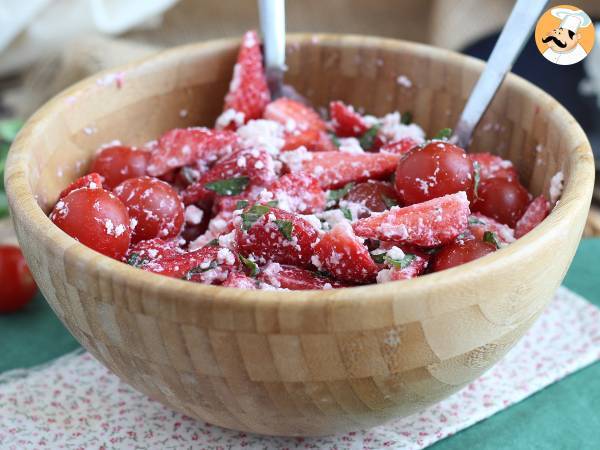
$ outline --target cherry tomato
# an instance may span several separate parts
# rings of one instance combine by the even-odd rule
[[[451,268],[474,260],[496,251],[496,246],[492,243],[474,239],[454,242],[445,246],[434,256],[433,261],[430,267],[435,272]]]
[[[132,223],[132,243],[155,238],[169,239],[178,235],[184,222],[184,206],[176,190],[167,183],[155,178],[145,176],[128,179],[115,188],[114,192],[117,196],[127,207]]]
[[[399,202],[398,196],[392,184],[381,181],[367,181],[356,185],[347,193],[344,199],[350,202],[364,204],[371,212],[382,212],[400,203]]]
[[[404,205],[419,203],[435,198],[465,190],[470,195],[473,184],[473,167],[472,162],[467,156],[464,150],[447,142],[435,141],[421,147],[417,147],[408,152],[399,162],[396,170],[395,187]]]
[[[0,313],[6,313],[18,310],[25,306],[34,296],[37,290],[37,287],[28,267],[21,251],[18,247],[9,245],[0,245]]]
[[[492,178],[481,183],[478,189],[478,194],[472,203],[472,210],[483,214],[513,228],[524,213],[530,201],[530,196],[527,190],[515,179],[499,178]]]
[[[102,149],[93,163],[90,172],[96,172],[105,177],[104,186],[109,189],[113,189],[119,184],[127,179],[145,175],[149,156],[148,152],[125,146],[113,146]]]
[[[105,255],[119,260],[123,258],[127,251],[131,238],[130,223],[127,208],[118,198],[111,193],[103,189],[96,189],[82,188],[72,192],[58,202],[50,216],[51,220],[66,233],[83,244]]]

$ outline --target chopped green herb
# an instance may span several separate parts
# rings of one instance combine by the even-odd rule
[[[480,170],[481,168],[479,162],[475,161],[474,163],[473,161],[474,175],[474,184],[473,191],[475,200],[476,199],[478,198],[478,192],[480,181]]]
[[[373,261],[378,264],[383,264],[385,261],[386,254],[385,252],[381,253],[375,253],[371,252],[370,254]]]
[[[364,150],[369,150],[373,145],[378,132],[381,126],[377,124],[368,129],[364,134],[360,137],[359,142],[361,146]]]
[[[186,274],[184,278],[185,279],[189,281],[193,276],[195,274],[203,273],[216,268],[218,264],[216,260],[212,260],[209,264],[210,265],[206,266],[203,264],[197,266],[189,270]]]
[[[382,198],[387,208],[390,209],[394,206],[397,206],[398,204],[396,200],[389,197],[384,194],[382,194]]]
[[[385,257],[385,261],[397,268],[402,269],[404,269],[410,265],[416,258],[415,254],[406,253],[403,258],[399,260],[393,259],[386,255]]]
[[[137,268],[142,267],[145,263],[149,262],[148,261],[142,258],[140,254],[136,253],[131,253],[127,260],[127,264]]]
[[[339,148],[340,147],[340,143],[339,139],[335,134],[330,132],[331,133],[328,133],[331,139],[331,140],[335,146]]]
[[[247,207],[249,203],[247,200],[238,200],[236,204],[236,209],[243,209]]]
[[[489,231],[485,231],[483,236],[483,240],[484,242],[488,242],[496,246],[497,250],[501,247],[499,239],[496,233]]]
[[[468,224],[471,225],[485,225],[485,222],[481,221],[481,220],[474,216],[469,216],[468,220]]]
[[[344,217],[348,220],[352,221],[353,217],[352,218],[352,213],[349,209],[344,207],[340,207],[340,209],[342,212]]]
[[[239,177],[211,182],[207,183],[204,185],[206,189],[213,191],[220,195],[225,195],[230,196],[239,194],[245,190],[248,185],[250,181],[248,177],[243,176]]]
[[[445,128],[441,130],[433,137],[433,139],[442,140],[448,140],[452,135],[453,130],[450,128]]]
[[[246,231],[257,221],[264,215],[270,211],[270,207],[263,205],[255,205],[245,212],[241,214],[242,222],[242,229]]]
[[[413,121],[413,116],[411,112],[407,111],[401,115],[401,123],[405,125],[408,125],[412,123]]]
[[[239,254],[239,259],[241,263],[245,266],[248,271],[249,276],[254,277],[258,275],[259,271],[259,269],[256,263],[248,258],[245,257],[241,254]]]
[[[354,182],[351,182],[347,184],[342,188],[336,190],[332,190],[328,191],[328,195],[327,197],[328,201],[337,201],[344,197],[353,188],[355,184]]]
[[[283,220],[277,219],[274,221],[282,235],[288,240],[292,240],[293,224],[292,222],[288,220]]]
[[[217,238],[213,239],[206,244],[205,247],[217,247],[219,246],[219,242]]]
[[[268,202],[265,203],[270,207],[278,207],[278,200],[272,200]]]

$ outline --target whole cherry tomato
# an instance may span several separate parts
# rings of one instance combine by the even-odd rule
[[[362,204],[372,212],[381,212],[391,208],[391,207],[399,204],[398,196],[392,184],[382,181],[369,181],[360,183],[351,188],[344,198],[346,200],[350,202]]]
[[[478,189],[477,196],[472,203],[472,210],[483,214],[513,228],[524,213],[530,201],[530,196],[527,190],[515,179],[499,178],[493,178],[482,182]]]
[[[21,251],[18,247],[10,245],[0,245],[0,313],[9,313],[23,308],[34,296],[37,290],[36,284],[31,274]]]
[[[123,181],[127,179],[145,175],[149,156],[149,152],[144,151],[125,146],[113,146],[102,149],[93,162],[90,172],[94,172],[98,173],[104,177],[104,186],[111,190]]]
[[[474,260],[496,251],[496,246],[490,242],[486,242],[481,240],[472,239],[464,241],[457,241],[443,247],[434,257],[431,266],[431,270],[435,272],[451,268]]]

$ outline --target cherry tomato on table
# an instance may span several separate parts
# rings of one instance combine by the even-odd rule
[[[144,151],[125,146],[113,146],[102,149],[93,162],[90,172],[96,172],[104,177],[104,183],[105,187],[112,189],[127,179],[145,175],[149,157],[149,152]]]
[[[37,290],[37,287],[28,267],[21,251],[18,247],[10,245],[0,245],[0,313],[6,313],[13,312],[22,308],[33,298]]]

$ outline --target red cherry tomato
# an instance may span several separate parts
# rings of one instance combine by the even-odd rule
[[[435,198],[465,190],[470,195],[473,184],[473,165],[463,149],[446,142],[434,141],[422,147],[417,147],[408,152],[399,162],[396,171],[395,186],[403,204],[408,205],[419,203]]]
[[[113,146],[102,149],[93,163],[90,172],[97,172],[105,178],[104,186],[111,189],[127,179],[145,175],[149,156],[148,152],[125,146]]]
[[[31,274],[21,251],[18,247],[9,245],[0,245],[0,313],[9,313],[20,309],[26,305],[34,296],[37,290],[35,282]]]
[[[472,204],[472,210],[483,214],[513,228],[524,213],[530,201],[530,196],[527,190],[522,186],[518,180],[502,178],[492,178],[481,183],[478,189],[478,193],[477,197]]]
[[[432,271],[436,272],[463,264],[479,258],[496,251],[495,245],[491,243],[473,239],[471,240],[454,242],[443,247],[434,257],[431,266]]]
[[[392,184],[381,181],[367,181],[356,185],[345,195],[344,199],[350,202],[364,204],[371,212],[382,212],[400,203],[399,202],[398,196]]]
[[[132,243],[155,238],[167,239],[177,236],[181,230],[184,220],[184,206],[176,190],[167,183],[155,178],[145,176],[126,180],[113,190],[117,196],[127,207],[132,223]]]
[[[50,216],[51,220],[66,233],[83,244],[105,255],[119,260],[123,258],[126,253],[130,243],[131,235],[129,217],[125,205],[111,193],[103,189],[96,189],[82,188],[72,192],[58,202]]]

